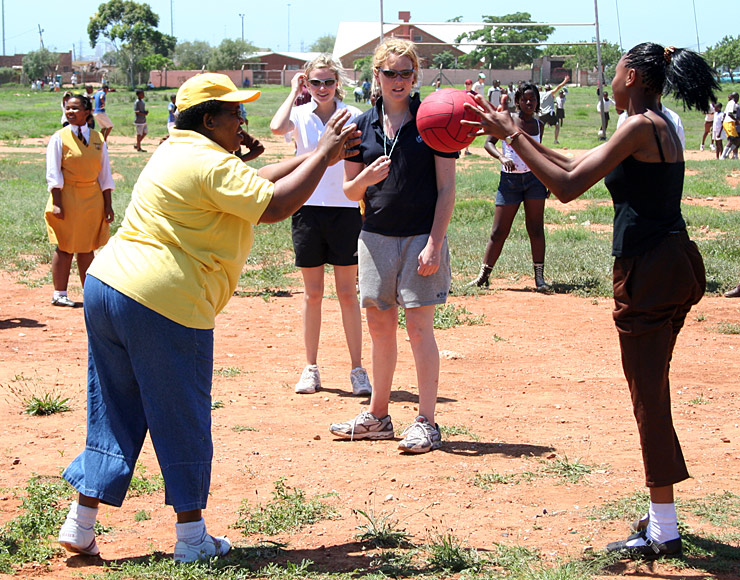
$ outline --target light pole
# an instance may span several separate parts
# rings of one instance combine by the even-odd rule
[[[239,16],[241,19],[241,39],[243,43],[244,41],[244,20],[245,14],[239,14]]]
[[[289,2],[287,5],[288,12],[287,10],[287,51],[290,52],[290,9],[291,5]]]

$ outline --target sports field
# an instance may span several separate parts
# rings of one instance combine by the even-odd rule
[[[68,557],[45,540],[56,528],[72,491],[59,483],[58,474],[84,446],[86,343],[81,310],[51,308],[50,256],[42,215],[45,199],[44,146],[60,119],[59,95],[0,88],[0,431],[2,438],[0,484],[0,570],[18,577],[51,578],[489,578],[583,580],[590,578],[738,578],[740,574],[740,462],[737,378],[740,374],[740,302],[720,295],[740,281],[740,163],[712,161],[713,152],[698,152],[704,116],[665,102],[684,117],[688,148],[684,215],[707,263],[708,294],[691,313],[677,344],[672,367],[674,421],[693,477],[677,486],[686,558],[646,563],[607,560],[599,553],[606,543],[627,536],[629,521],[646,509],[640,451],[611,315],[609,254],[612,210],[603,183],[569,206],[548,199],[545,216],[548,234],[546,277],[556,289],[552,296],[533,293],[529,243],[518,218],[487,291],[467,290],[464,284],[476,274],[491,222],[499,169],[477,143],[459,163],[457,201],[449,234],[453,263],[453,296],[438,316],[437,340],[443,355],[438,416],[445,441],[443,449],[424,456],[401,456],[392,442],[338,442],[328,431],[328,423],[353,417],[368,400],[349,395],[349,364],[334,289],[328,285],[319,358],[325,390],[314,395],[294,395],[292,388],[304,363],[300,325],[301,286],[293,264],[288,223],[260,227],[237,293],[217,322],[213,400],[214,463],[211,500],[206,515],[211,532],[230,535],[236,550],[218,563],[173,567],[174,519],[165,501],[155,455],[146,445],[133,494],[121,509],[101,509],[100,558]],[[116,222],[120,223],[135,179],[164,132],[168,91],[148,94],[150,133],[143,155],[133,150],[133,94],[120,90],[109,94],[109,110],[115,126],[110,142]],[[597,145],[594,88],[572,88],[568,98],[560,148],[573,152]],[[390,412],[398,433],[415,417],[416,386],[409,343],[401,341]],[[265,163],[291,154],[290,146],[268,135],[267,125],[286,90],[271,88],[248,111],[251,131],[266,145]],[[40,417],[25,413],[34,396],[46,406],[65,401],[70,410]],[[71,294],[81,293],[73,278]]]

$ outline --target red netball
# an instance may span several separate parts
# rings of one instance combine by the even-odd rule
[[[460,125],[462,119],[473,121],[479,120],[476,115],[464,108],[464,103],[468,102],[475,105],[472,95],[462,90],[454,89],[441,89],[430,94],[422,102],[417,112],[416,121],[418,130],[425,143],[435,150],[448,153],[462,150],[469,145],[475,138],[468,135],[471,130],[470,126]]]

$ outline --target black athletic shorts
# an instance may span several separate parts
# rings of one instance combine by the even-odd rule
[[[540,121],[547,125],[553,126],[557,124],[557,119],[555,114],[553,113],[548,113],[540,115]]]
[[[317,267],[326,264],[341,266],[356,265],[358,261],[357,252],[358,238],[362,225],[362,220],[359,208],[311,206],[305,205],[292,216],[292,239],[296,257],[295,265],[302,268]]]

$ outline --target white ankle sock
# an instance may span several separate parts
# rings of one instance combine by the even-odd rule
[[[201,543],[207,534],[204,520],[202,517],[199,521],[182,523],[176,523],[176,535],[177,539],[183,541],[188,544],[197,545]]]
[[[82,528],[92,528],[95,524],[98,512],[98,508],[93,508],[80,505],[75,501],[71,504],[68,517],[76,521]]]
[[[66,297],[68,295],[66,290],[62,291],[60,291],[54,290],[53,297],[54,298]]]
[[[650,502],[649,514],[650,520],[647,531],[647,535],[654,541],[661,543],[676,539],[680,537],[677,526],[677,519],[675,507],[675,503],[656,503]]]

